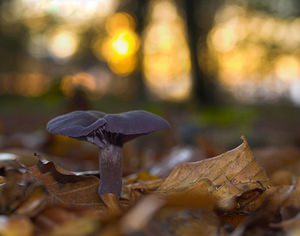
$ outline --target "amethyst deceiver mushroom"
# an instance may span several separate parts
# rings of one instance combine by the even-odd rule
[[[100,167],[100,175],[101,183],[98,191],[100,195],[112,193],[120,197],[122,186],[122,148],[123,144],[139,136],[170,127],[169,123],[164,119],[152,113],[140,110],[114,114],[108,114],[97,111],[76,111],[58,116],[49,121],[47,125],[47,129],[50,133],[63,135],[78,139],[87,141],[99,147],[100,151],[99,155]]]

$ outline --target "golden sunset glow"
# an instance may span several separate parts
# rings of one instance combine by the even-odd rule
[[[84,72],[81,72],[74,75],[70,75],[64,76],[61,82],[61,89],[66,96],[71,96],[73,95],[76,88],[81,88],[88,91],[93,92],[96,90],[96,80],[93,76],[89,74]]]
[[[108,34],[107,37],[102,40],[97,39],[94,43],[93,47],[95,55],[100,59],[104,59],[108,64],[111,70],[116,74],[125,76],[131,73],[135,70],[136,66],[136,54],[139,47],[140,43],[138,35],[134,31],[134,25],[135,27],[134,19],[129,14],[125,13],[116,13],[107,19],[106,25],[106,29]]]
[[[279,57],[278,57],[276,61],[275,62],[275,73],[277,77],[285,81],[297,79],[300,79],[300,60],[296,56],[290,55],[283,55]]]
[[[149,18],[149,24],[145,31],[144,54],[143,67],[147,86],[151,93],[162,99],[171,100],[184,100],[189,96],[192,84],[190,71],[191,67],[189,51],[185,35],[185,31],[183,21],[175,6],[173,1],[163,0],[165,1],[154,1],[150,7]]]
[[[217,62],[216,69],[221,84],[240,100],[251,101],[258,99],[272,99],[284,96],[290,93],[293,98],[298,96],[295,96],[296,81],[300,80],[300,57],[299,53],[295,53],[300,42],[299,30],[300,28],[300,19],[283,19],[270,15],[264,15],[259,12],[252,11],[237,5],[227,5],[218,12],[216,18],[216,22],[209,34],[208,39],[208,44],[212,58]],[[273,50],[271,46],[276,47],[276,53],[272,54]]]
[[[105,17],[111,13],[117,6],[117,0],[62,0],[64,1],[56,0],[48,0],[44,1],[38,0],[15,0],[16,9],[15,10],[18,15],[25,18],[30,18],[39,17],[43,16],[47,14],[53,15],[57,17],[66,22],[74,23],[78,24],[83,23],[94,18],[101,18]]]

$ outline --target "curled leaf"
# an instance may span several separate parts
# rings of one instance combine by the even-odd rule
[[[260,196],[269,186],[269,181],[264,171],[257,163],[253,156],[246,140],[243,137],[243,143],[236,148],[213,158],[196,162],[185,163],[177,166],[173,170],[160,186],[157,191],[159,193],[164,195],[177,194],[179,193],[195,195],[208,193],[217,198],[218,202],[217,207],[223,210],[229,211],[233,210],[238,211],[254,211],[258,206],[257,200]]]

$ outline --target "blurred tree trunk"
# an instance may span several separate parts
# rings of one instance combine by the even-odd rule
[[[184,0],[179,2],[183,6],[185,13],[187,29],[188,41],[190,48],[192,68],[193,84],[193,97],[199,102],[203,104],[211,104],[217,102],[216,90],[217,88],[215,80],[212,75],[209,75],[206,69],[199,65],[199,50],[202,50],[205,54],[208,50],[207,45],[207,37],[209,32],[213,26],[215,14],[219,8],[224,2],[224,0],[207,1],[203,0]]]
[[[137,76],[137,88],[136,86],[138,98],[142,101],[146,101],[148,96],[147,95],[147,91],[146,86],[144,81],[143,68],[143,54],[142,52],[143,42],[141,41],[140,48],[139,53],[138,51],[137,73],[136,78]],[[143,36],[143,33],[146,26],[147,14],[147,9],[149,4],[149,0],[137,0],[136,14],[137,20],[137,28],[136,28],[138,35],[141,35],[140,39],[142,40]]]
[[[121,0],[121,5],[119,10],[128,12],[134,16],[135,16],[136,24],[136,32],[140,37],[140,41],[142,38],[143,32],[145,28],[146,24],[147,9],[149,4],[149,0],[129,0],[122,2]],[[140,48],[137,54],[137,68],[133,75],[132,76],[134,80],[131,89],[135,90],[133,91],[134,94],[133,99],[135,99],[135,101],[141,102],[145,102],[147,99],[147,92],[146,87],[144,82],[142,66],[143,57],[142,56],[142,43],[144,42],[139,42],[141,43]]]

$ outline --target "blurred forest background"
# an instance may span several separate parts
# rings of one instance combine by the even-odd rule
[[[206,1],[200,0],[124,0],[0,0],[0,148],[23,147],[33,150],[46,150],[51,140],[45,130],[47,121],[57,115],[74,110],[83,109],[95,109],[107,112],[120,112],[135,109],[143,109],[162,115],[172,123],[174,129],[164,143],[169,147],[177,144],[188,145],[198,143],[208,149],[210,144],[224,148],[240,143],[239,136],[244,134],[252,146],[271,145],[300,145],[300,2],[295,0],[271,0],[267,1],[225,0]],[[57,147],[48,150],[57,155],[68,155]],[[60,142],[65,142],[67,150],[70,141],[60,137]]]

